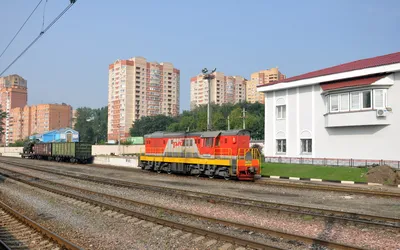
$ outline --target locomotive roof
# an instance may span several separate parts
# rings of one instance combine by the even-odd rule
[[[143,137],[147,138],[154,138],[175,137],[195,136],[204,137],[216,137],[219,135],[227,136],[232,135],[246,135],[246,134],[250,135],[250,131],[241,129],[243,130],[236,130],[222,131],[224,130],[218,131],[214,131],[194,132],[168,132],[158,131],[151,134],[148,134]]]

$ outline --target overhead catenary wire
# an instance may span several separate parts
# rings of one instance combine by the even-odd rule
[[[13,42],[25,25],[36,10],[40,5],[43,0],[40,0],[39,2],[28,17],[20,28],[14,36],[6,47],[1,54],[0,57],[1,58],[5,52],[6,52],[9,47]]]
[[[45,4],[44,5],[43,13],[43,17],[41,31],[43,31],[45,20],[45,13],[48,0],[46,0]]]
[[[0,77],[17,61],[20,57],[28,51],[30,47],[34,45],[42,36],[43,35],[58,21],[72,6],[76,1],[77,0],[71,0],[69,5],[50,23],[43,31],[41,31],[39,35],[22,51],[6,68],[0,73]]]

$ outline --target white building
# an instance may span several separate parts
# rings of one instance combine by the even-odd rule
[[[359,159],[384,160],[400,160],[399,144],[400,138],[400,52],[391,54],[347,63],[289,78],[265,85],[258,86],[258,91],[265,93],[265,151],[266,157],[295,157],[320,158]]]

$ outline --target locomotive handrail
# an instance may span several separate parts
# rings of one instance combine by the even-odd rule
[[[229,158],[232,158],[232,149],[230,148],[214,148],[213,156],[214,155],[215,157],[222,156],[220,155],[225,156],[229,156]],[[217,152],[218,150],[219,152],[219,153]]]
[[[249,152],[251,152],[251,155],[253,159],[258,159],[262,156],[261,155],[258,149],[256,148],[239,148],[238,151],[238,159],[245,159],[246,154]],[[241,153],[242,152],[244,153]]]
[[[146,153],[149,154],[162,154],[164,152],[164,148],[162,147],[150,147],[148,148]]]

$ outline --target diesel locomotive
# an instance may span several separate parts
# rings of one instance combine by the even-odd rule
[[[169,174],[174,173],[201,176],[208,176],[209,178],[220,177],[226,179],[249,180],[253,181],[260,176],[261,168],[261,155],[258,149],[250,147],[250,132],[247,130],[231,130],[229,131],[215,131],[182,133],[164,132],[155,132],[144,136],[145,150],[139,155],[139,166],[144,170],[156,171],[157,173],[165,172]]]

